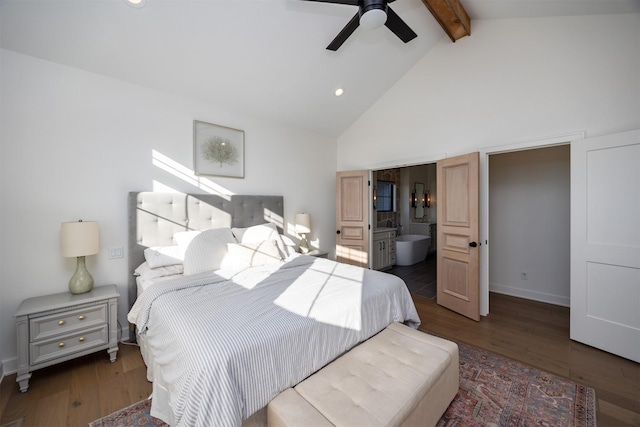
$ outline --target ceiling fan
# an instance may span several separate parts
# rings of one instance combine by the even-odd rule
[[[377,28],[384,25],[388,28],[405,43],[407,43],[418,36],[387,4],[396,0],[308,0],[330,3],[344,4],[358,6],[358,12],[347,24],[327,47],[327,50],[336,51],[359,26],[369,29]]]

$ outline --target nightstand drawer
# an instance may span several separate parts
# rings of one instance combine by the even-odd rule
[[[30,341],[32,342],[66,333],[70,333],[79,329],[85,329],[94,326],[98,326],[107,323],[107,304],[100,304],[46,316],[30,318]]]
[[[108,336],[109,328],[107,324],[102,325],[102,326],[90,329],[86,329],[78,332],[31,344],[30,347],[30,363],[34,365],[67,356],[72,356],[81,351],[106,344],[110,341]]]

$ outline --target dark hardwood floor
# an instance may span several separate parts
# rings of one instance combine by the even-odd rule
[[[414,300],[422,321],[422,330],[457,341],[483,348],[595,388],[598,404],[597,416],[598,426],[640,426],[640,365],[587,346],[569,340],[569,309],[562,307],[491,293],[490,302],[491,314],[478,322],[467,319],[437,305],[435,301],[415,294]],[[148,397],[152,387],[146,380],[146,370],[137,347],[121,344],[116,363],[109,363],[106,351],[33,372],[28,392],[20,394],[15,375],[6,376],[0,385],[0,426],[24,417],[22,427],[37,426],[86,426],[89,422]]]

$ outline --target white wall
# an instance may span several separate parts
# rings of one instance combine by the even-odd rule
[[[338,170],[377,169],[406,164],[425,163],[441,157],[525,140],[540,139],[585,130],[588,137],[639,128],[640,124],[640,14],[622,15],[488,20],[472,20],[472,34],[453,43],[446,37],[431,51],[338,139]]]
[[[561,146],[492,155],[489,159],[489,288],[492,291],[566,306],[570,306],[570,145]],[[527,278],[521,277],[524,272]]]
[[[87,258],[87,265],[97,284],[117,283],[121,292],[119,319],[126,332],[127,282],[126,258],[109,261],[107,248],[115,246],[127,247],[127,192],[168,188],[180,191],[284,195],[285,221],[292,224],[295,212],[312,213],[311,241],[324,250],[334,251],[336,141],[331,138],[257,119],[218,105],[209,105],[8,51],[1,50],[1,137],[0,300],[0,361],[4,362],[5,373],[15,366],[16,344],[13,314],[24,298],[67,291],[68,280],[75,270],[75,259],[61,258],[59,247],[60,222],[80,219],[100,221],[100,254]],[[245,130],[245,179],[212,178],[205,187],[198,187],[197,182],[179,177],[154,164],[152,157],[154,152],[188,172],[192,164],[192,124],[195,119]]]
[[[598,136],[640,128],[640,14],[569,17],[483,20],[472,20],[472,34],[453,43],[445,37],[344,133],[338,139],[338,170],[378,169],[432,162],[445,157],[474,151],[499,152],[504,147],[543,144],[566,135]],[[487,245],[481,247],[480,289],[480,313],[488,314],[488,268]],[[485,191],[486,164],[480,156],[481,194]],[[487,230],[487,219],[481,214],[481,230]],[[480,199],[481,212],[486,212],[486,200]],[[488,240],[486,231],[480,234],[481,241]]]

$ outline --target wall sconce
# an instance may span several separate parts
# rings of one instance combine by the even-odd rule
[[[68,222],[62,223],[61,230],[61,251],[63,257],[77,257],[77,263],[76,271],[69,281],[69,291],[73,294],[79,294],[91,291],[93,287],[94,282],[93,278],[86,268],[85,260],[85,256],[97,254],[99,250],[99,238],[98,223],[94,221],[84,221],[80,220],[77,222]]]
[[[411,207],[415,208],[417,204],[417,197],[415,189],[414,191],[412,191],[410,202],[411,202]]]
[[[430,191],[427,190],[426,194],[424,195],[425,199],[425,205],[428,209],[429,208],[431,204],[431,200]]]
[[[310,225],[311,221],[310,218],[310,214],[302,213],[295,215],[295,227],[296,233],[300,234],[302,238],[299,246],[300,249],[303,254],[307,254],[310,250],[308,242],[306,237],[310,232]]]
[[[376,210],[377,208],[377,190],[375,186],[374,185],[373,192],[373,209]]]

